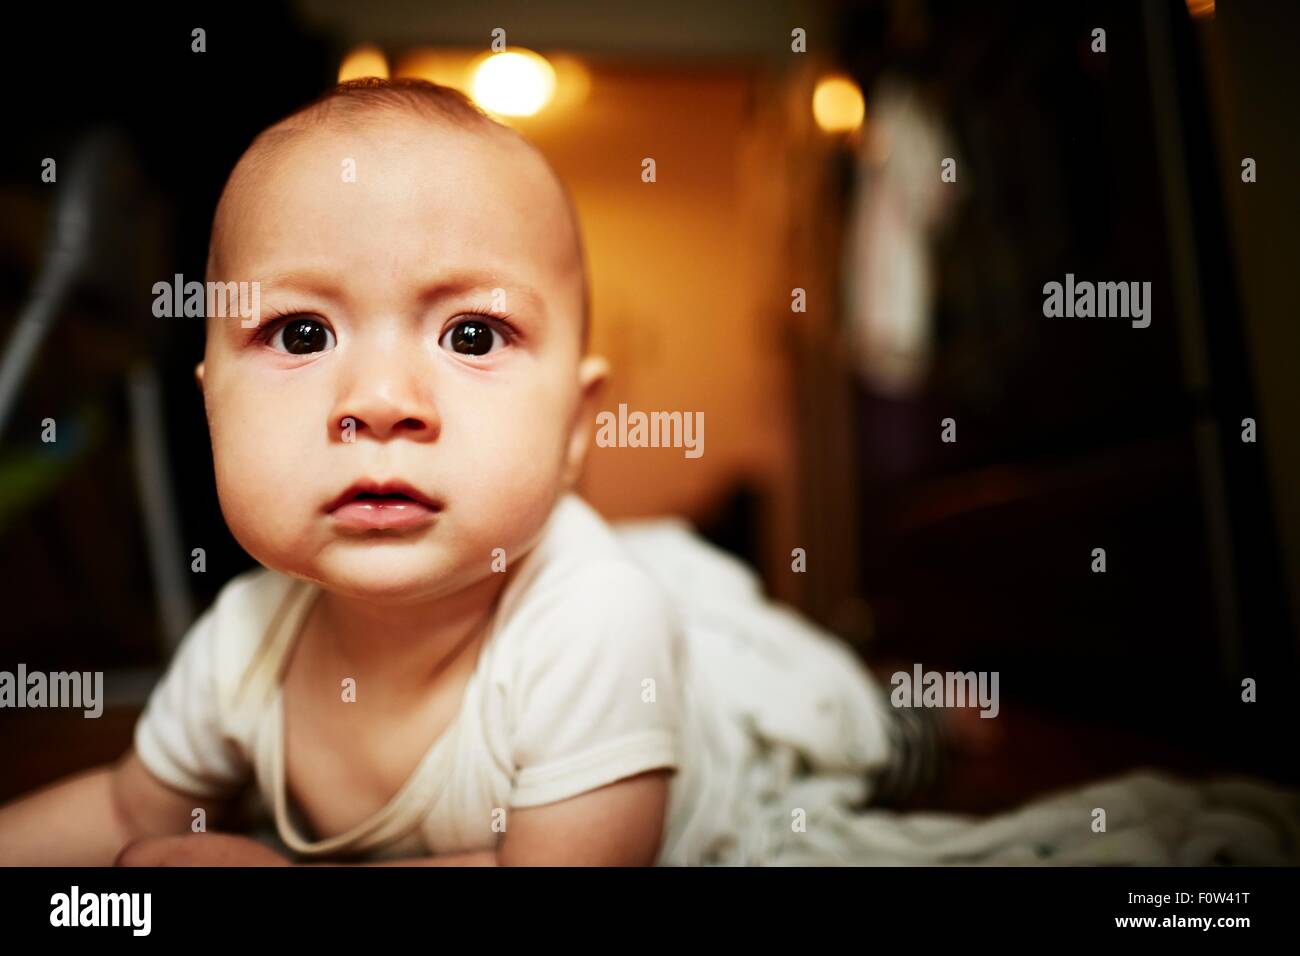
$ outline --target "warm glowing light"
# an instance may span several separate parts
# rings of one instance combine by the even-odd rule
[[[471,85],[471,95],[484,110],[506,116],[532,116],[546,106],[554,94],[556,85],[555,70],[543,57],[529,50],[515,48],[486,56],[478,63]]]
[[[1215,0],[1187,0],[1187,5],[1190,15],[1195,18],[1213,17],[1215,12]]]
[[[813,94],[813,110],[814,118],[820,128],[827,132],[848,132],[861,127],[865,114],[865,105],[861,90],[851,79],[841,74],[819,79]]]
[[[547,110],[570,110],[582,104],[589,96],[592,84],[591,73],[585,64],[576,57],[568,55],[557,55],[551,59],[556,75],[556,95]]]
[[[356,48],[345,57],[339,69],[338,82],[342,82],[369,77],[389,78],[388,64],[383,52],[376,47],[367,45]]]
[[[416,48],[403,54],[395,65],[394,76],[420,79],[468,92],[469,66],[472,58],[470,54],[459,51],[428,48]]]

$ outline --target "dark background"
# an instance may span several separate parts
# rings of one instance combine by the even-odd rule
[[[227,533],[216,498],[202,404],[191,373],[202,352],[202,323],[150,317],[152,282],[202,273],[211,213],[228,170],[256,132],[330,85],[343,51],[370,33],[449,45],[483,44],[497,20],[606,64],[660,62],[703,80],[719,60],[779,75],[791,23],[816,22],[832,40],[829,62],[869,89],[883,76],[905,76],[939,105],[977,182],[936,247],[935,360],[922,389],[906,397],[886,396],[820,362],[839,317],[834,307],[782,339],[790,364],[789,402],[803,426],[791,449],[789,504],[798,541],[837,560],[812,564],[807,581],[790,582],[774,490],[760,476],[737,474],[733,491],[691,514],[707,534],[757,567],[774,591],[861,648],[874,667],[999,670],[1004,701],[996,745],[964,760],[924,805],[991,811],[1049,787],[1145,764],[1198,773],[1244,770],[1295,782],[1296,686],[1296,466],[1295,305],[1282,271],[1296,262],[1295,4],[1243,3],[1194,20],[1185,3],[1003,4],[859,3],[672,5],[651,15],[634,4],[579,5],[450,4],[433,13],[399,4],[344,16],[334,3],[148,12],[40,10],[13,34],[5,148],[0,154],[0,342],[6,337],[41,263],[53,202],[39,175],[44,156],[67,157],[87,130],[107,124],[124,134],[138,163],[138,200],[125,191],[103,263],[66,302],[0,444],[1,669],[102,669],[119,674],[117,706],[95,723],[55,713],[1,713],[6,797],[122,750],[146,688],[168,656],[135,474],[127,373],[144,361],[156,368],[183,548],[204,547],[208,571],[186,578],[196,612],[251,561]],[[1151,281],[1154,322],[1143,331],[1122,322],[1044,320],[1041,287],[1069,271],[1079,279]],[[829,153],[824,166],[831,224],[807,254],[833,275],[854,170],[845,153]],[[1246,186],[1236,174],[1242,154],[1259,160],[1260,182]],[[59,420],[58,450],[38,440],[45,416]],[[1090,30],[1107,27],[1109,54],[1090,54]],[[958,443],[938,442],[940,418],[958,419]],[[1240,703],[1242,678],[1259,681],[1259,703]],[[1091,574],[1091,548],[1106,547],[1108,573]],[[1258,420],[1258,444],[1239,441],[1243,417]],[[207,54],[189,52],[193,26],[207,29]]]

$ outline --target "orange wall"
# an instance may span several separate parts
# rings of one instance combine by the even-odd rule
[[[748,475],[764,486],[782,486],[792,466],[787,411],[789,404],[775,324],[789,307],[788,296],[774,302],[769,256],[773,238],[754,217],[755,199],[741,183],[761,182],[761,177],[740,175],[753,81],[745,71],[678,74],[624,69],[595,72],[587,101],[579,107],[518,125],[549,157],[574,195],[584,230],[592,283],[593,349],[611,360],[614,372],[602,407],[612,410],[625,401],[630,410],[704,412],[704,455],[687,460],[682,449],[593,448],[582,490],[589,500],[608,517],[678,513],[697,516],[724,494],[739,475]],[[654,157],[658,181],[643,183],[641,162]]]

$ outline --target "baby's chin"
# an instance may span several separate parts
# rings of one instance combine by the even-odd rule
[[[400,605],[438,599],[459,593],[481,581],[492,573],[488,557],[471,561],[462,556],[452,556],[427,547],[411,546],[410,542],[375,537],[365,541],[350,540],[345,547],[331,547],[308,563],[285,562],[281,570],[293,576],[309,580],[338,596],[376,603]]]

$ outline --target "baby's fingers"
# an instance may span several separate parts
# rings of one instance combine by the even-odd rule
[[[257,841],[241,836],[214,833],[177,836],[152,837],[131,841],[119,853],[113,865],[126,867],[153,866],[278,866],[289,865],[287,860]]]

